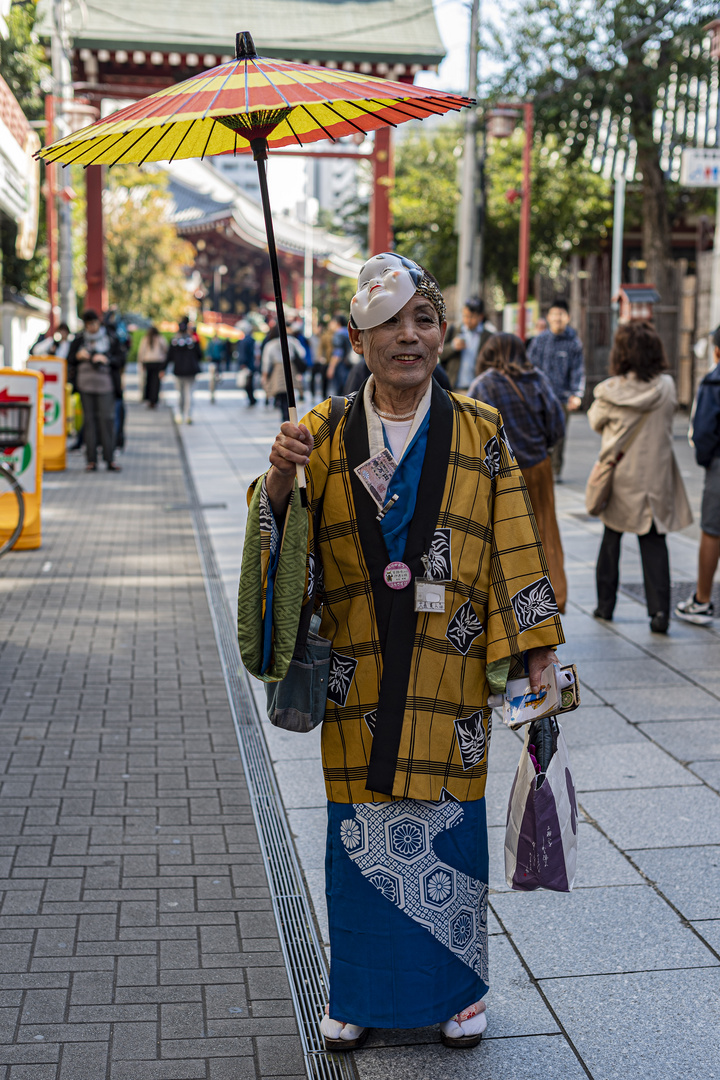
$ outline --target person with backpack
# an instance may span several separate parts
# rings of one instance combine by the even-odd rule
[[[503,417],[504,427],[527,487],[549,568],[550,576],[559,610],[564,614],[567,598],[567,585],[562,544],[555,509],[553,477],[550,453],[553,446],[564,437],[565,423],[562,406],[547,378],[529,360],[522,340],[514,334],[496,333],[488,338],[478,357],[479,374],[467,392],[468,396],[497,408]]]

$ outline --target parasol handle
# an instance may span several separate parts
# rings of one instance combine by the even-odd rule
[[[267,180],[266,163],[268,152],[267,138],[250,139],[254,158],[257,164],[262,204],[268,242],[268,251],[271,267],[278,328],[289,413],[291,422],[297,424],[298,420],[293,375],[290,359],[279,269]],[[306,479],[304,466],[297,464],[297,477],[302,507],[307,507]]]

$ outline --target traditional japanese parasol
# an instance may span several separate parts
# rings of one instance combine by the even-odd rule
[[[258,57],[250,32],[237,33],[235,59],[156,93],[38,151],[47,161],[81,165],[134,163],[252,152],[257,163],[277,312],[278,326],[291,421],[298,421],[265,164],[269,148],[337,138],[441,114],[473,104],[472,99],[356,73]],[[304,469],[297,467],[302,503],[306,504]]]

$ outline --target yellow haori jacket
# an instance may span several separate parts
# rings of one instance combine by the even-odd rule
[[[303,420],[316,441],[307,470],[309,531],[305,601],[309,598],[313,574],[321,573],[322,622],[320,633],[333,644],[326,714],[322,732],[322,758],[328,800],[343,803],[379,802],[397,798],[437,801],[451,796],[463,801],[484,797],[491,721],[486,665],[512,656],[517,673],[525,649],[556,645],[565,640],[527,490],[496,410],[462,395],[449,394],[433,383],[427,447],[403,560],[416,578],[425,576],[423,556],[428,558],[432,579],[445,580],[445,612],[414,613],[414,584],[398,591],[388,588],[382,574],[390,560],[377,516],[378,508],[353,470],[370,457],[362,391],[348,404],[329,447],[330,399],[319,404]],[[271,513],[255,498],[252,511],[260,514],[263,607],[272,532]],[[314,555],[313,514],[322,495],[318,561]]]

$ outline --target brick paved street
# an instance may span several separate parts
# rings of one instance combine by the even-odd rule
[[[132,407],[122,475],[85,475],[76,454],[66,474],[45,474],[44,548],[0,559],[0,735],[2,739],[0,963],[0,1080],[237,1080],[275,1078],[338,1077],[331,1060],[308,1049],[324,987],[316,972],[299,1034],[290,992],[313,980],[285,968],[263,858],[268,836],[256,833],[257,777],[246,784],[235,731],[237,671],[217,622],[219,605],[232,609],[240,560],[247,483],[264,468],[278,415],[261,404],[251,411],[231,383],[212,406],[201,379],[193,423],[180,434],[203,510],[195,516],[203,559],[199,561],[176,435],[166,408],[155,414]],[[436,1029],[373,1032],[365,1049],[344,1065],[343,1080],[507,1080],[538,1076],[567,1080],[650,1080],[680,1073],[684,1080],[719,1079],[718,1000],[720,989],[720,627],[702,629],[673,621],[667,638],[649,634],[635,541],[623,545],[622,593],[612,625],[593,620],[595,556],[601,527],[583,513],[582,487],[597,447],[583,417],[571,423],[566,482],[556,490],[570,586],[564,655],[579,665],[584,706],[565,723],[582,815],[577,886],[571,895],[509,893],[501,869],[505,808],[520,747],[516,735],[495,724],[489,774],[491,979],[488,1034],[476,1051],[461,1055],[440,1047]],[[263,722],[273,774],[262,797],[286,816],[299,861],[297,876],[273,868],[275,889],[290,895],[297,880],[326,947],[323,859],[326,808],[316,737],[279,732]],[[673,579],[684,594],[695,577],[697,524],[669,541]],[[678,417],[676,449],[696,510],[701,484]],[[312,968],[313,942],[300,921],[282,932],[296,937]],[[214,625],[206,598],[207,548],[213,561]],[[247,700],[244,724],[258,723]]]
[[[170,508],[188,502],[170,415],[131,408],[123,474],[85,474],[79,454],[70,455],[69,472],[45,475],[44,544],[38,552],[13,553],[0,562],[0,738],[2,742],[0,964],[0,1080],[235,1080],[306,1075],[289,990],[188,511]]]

